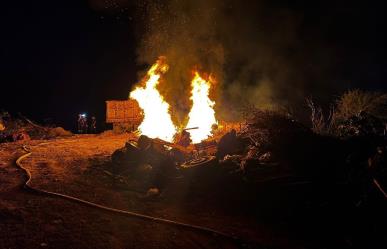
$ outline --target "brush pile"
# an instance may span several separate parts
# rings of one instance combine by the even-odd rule
[[[50,139],[58,137],[65,137],[73,135],[70,131],[66,131],[61,127],[45,127],[38,125],[26,118],[20,115],[20,117],[16,118],[12,117],[9,113],[3,111],[0,115],[0,143],[5,142],[24,141],[33,139]]]
[[[250,112],[250,116],[246,119],[246,123],[238,134],[232,131],[221,139],[218,144],[217,156],[221,163],[233,163],[239,166],[240,170],[244,171],[248,171],[259,168],[276,165],[289,156],[289,152],[296,146],[300,149],[313,137],[313,133],[307,128],[287,115],[278,112],[257,110],[255,109]]]
[[[163,168],[162,171],[167,172],[173,172],[176,168],[182,172],[193,171],[199,171],[203,172],[204,168],[213,170],[214,169],[224,172],[251,175],[256,175],[252,172],[269,169],[278,170],[279,161],[285,157],[295,141],[299,143],[308,138],[313,136],[312,132],[288,116],[276,112],[255,110],[250,117],[246,121],[242,129],[238,131],[232,129],[217,141],[205,141],[201,143],[184,147],[177,144],[166,143],[158,139],[151,139],[145,136],[140,136],[137,141],[129,141],[126,146],[114,152],[112,155],[113,171],[118,172],[124,172],[139,167],[144,164],[150,165],[154,168]],[[216,167],[205,167],[211,165]]]
[[[365,189],[364,182],[372,175],[374,179],[378,179],[381,189],[386,189],[386,174],[387,170],[384,165],[387,147],[386,141],[376,140],[372,137],[355,138],[346,140],[317,134],[288,115],[271,111],[254,110],[239,131],[232,129],[218,140],[211,143],[204,141],[211,146],[204,146],[197,144],[186,147],[143,136],[128,141],[126,146],[114,152],[111,157],[111,169],[114,174],[123,176],[136,175],[135,179],[152,179],[152,185],[162,190],[164,185],[172,179],[183,179],[187,181],[194,182],[193,186],[203,186],[209,183],[217,182],[222,186],[266,183],[274,180],[286,185],[307,182],[319,185],[322,189],[335,186],[357,186],[356,189]],[[361,190],[353,194],[359,199]]]

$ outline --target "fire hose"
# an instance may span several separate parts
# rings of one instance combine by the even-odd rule
[[[60,198],[75,202],[83,205],[95,208],[113,213],[120,214],[126,216],[139,218],[145,220],[161,223],[167,224],[198,231],[210,234],[215,236],[219,236],[230,240],[240,245],[241,241],[239,238],[207,227],[185,223],[173,220],[166,219],[152,216],[130,211],[118,209],[106,206],[92,202],[68,195],[59,193],[36,188],[30,185],[32,178],[31,172],[23,166],[21,162],[28,157],[32,155],[32,151],[24,144],[23,149],[26,153],[18,158],[16,161],[16,165],[26,173],[27,179],[23,186],[26,189],[36,193],[45,195],[47,196]],[[35,145],[38,146],[46,143]]]

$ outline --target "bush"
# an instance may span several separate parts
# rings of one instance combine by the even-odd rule
[[[387,119],[387,94],[376,92],[368,92],[359,90],[355,90],[349,90],[339,97],[331,109],[328,118],[324,116],[322,108],[315,105],[311,99],[306,99],[307,103],[311,110],[311,116],[312,130],[318,134],[326,134],[336,136],[345,137],[363,135],[383,135],[384,125]]]
[[[331,125],[334,123],[333,120],[334,109],[331,109],[330,112],[329,116],[327,118],[325,117],[322,109],[320,106],[316,106],[313,101],[312,98],[307,98],[306,101],[308,106],[311,110],[311,114],[310,118],[311,118],[312,129],[314,133],[319,134],[324,134],[329,133],[331,129]]]
[[[344,93],[337,101],[335,111],[335,120],[346,120],[363,112],[378,118],[381,119],[387,119],[387,94],[378,92],[367,92],[356,89],[354,90],[350,90]]]

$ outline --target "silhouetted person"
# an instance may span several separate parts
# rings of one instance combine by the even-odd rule
[[[83,134],[83,133],[87,133],[88,128],[87,119],[87,118],[85,114],[79,114],[78,121],[78,133]]]
[[[93,115],[93,117],[91,117],[90,128],[90,133],[96,134],[95,133],[97,132],[96,123],[96,119]]]
[[[83,133],[86,133],[84,134],[88,133],[88,123],[87,118],[84,114],[83,119]]]
[[[82,133],[82,121],[83,117],[82,119],[82,114],[79,114],[78,117],[77,123],[77,127],[78,133]]]

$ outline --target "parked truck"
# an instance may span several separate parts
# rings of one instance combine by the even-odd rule
[[[136,130],[141,123],[143,119],[143,114],[142,110],[139,106],[137,101],[129,99],[130,100],[110,100],[106,101],[106,123],[112,123],[114,132],[119,132],[132,131]]]

